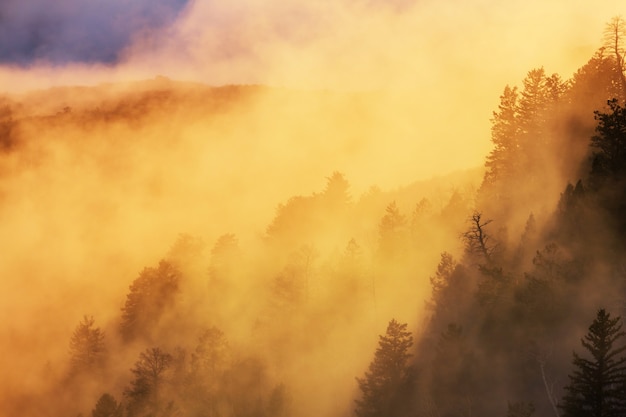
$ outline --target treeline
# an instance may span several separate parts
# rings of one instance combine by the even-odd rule
[[[542,68],[529,71],[521,89],[507,86],[492,120],[493,150],[486,159],[486,172],[464,232],[459,236],[465,247],[459,258],[443,251],[438,268],[431,277],[432,295],[426,307],[430,312],[430,321],[413,348],[406,329],[391,321],[367,373],[359,382],[361,394],[354,409],[359,417],[420,416],[621,416],[626,414],[626,342],[621,322],[626,298],[624,259],[626,252],[626,123],[623,46],[626,21],[616,17],[607,25],[606,44],[568,81],[546,74]],[[556,183],[561,192],[553,196],[548,195]]]
[[[328,177],[324,189],[311,195],[295,196],[277,207],[275,216],[257,242],[244,245],[231,232],[218,236],[210,247],[201,238],[183,233],[158,263],[142,269],[130,283],[114,319],[104,321],[89,313],[78,321],[68,342],[67,360],[49,363],[38,376],[46,387],[39,392],[16,393],[7,409],[31,415],[156,416],[262,417],[297,415],[310,406],[315,383],[332,373],[332,366],[320,359],[347,351],[353,357],[341,359],[352,369],[366,357],[362,344],[365,332],[372,333],[390,314],[416,315],[423,306],[405,303],[429,288],[418,271],[435,264],[433,255],[454,240],[461,231],[476,185],[473,172],[463,173],[466,182],[453,189],[432,183],[417,183],[395,191],[382,191],[374,186],[356,200],[351,194],[349,181],[337,171]],[[328,384],[328,390],[342,389],[347,409],[354,389],[352,371],[347,380]]]
[[[137,272],[111,320],[101,321],[89,314],[80,319],[68,341],[68,358],[47,368],[45,390],[16,394],[9,409],[13,414],[35,415],[264,417],[322,413],[370,417],[439,416],[532,416],[623,415],[625,383],[619,316],[626,298],[624,259],[626,244],[626,123],[622,22],[618,17],[607,26],[607,43],[568,81],[537,68],[529,72],[521,88],[506,86],[492,120],[493,151],[487,156],[482,184],[474,190],[471,177],[461,186],[428,196],[416,187],[387,192],[374,188],[357,198],[351,195],[349,181],[339,172],[332,173],[321,192],[293,197],[277,207],[276,215],[257,242],[242,244],[236,235],[227,231],[208,245],[195,235],[182,235],[159,262]],[[344,378],[340,371],[362,365],[364,345],[392,318],[363,376]],[[14,125],[9,113],[2,120],[4,137],[14,138]],[[345,404],[328,406],[327,396]],[[419,323],[405,323],[425,315],[427,319]],[[581,350],[580,339],[591,322]]]

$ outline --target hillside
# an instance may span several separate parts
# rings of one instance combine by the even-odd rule
[[[0,163],[0,216],[5,227],[0,249],[8,260],[0,266],[3,293],[12,295],[1,308],[4,316],[14,318],[0,332],[5,354],[0,363],[5,379],[17,382],[0,395],[0,408],[20,415],[167,416],[260,417],[315,416],[399,417],[414,416],[538,416],[624,415],[626,362],[621,322],[626,296],[624,278],[626,183],[626,84],[620,52],[601,47],[569,80],[536,67],[516,86],[506,85],[491,119],[491,150],[484,158],[484,167],[442,171],[458,149],[447,150],[431,163],[443,165],[426,177],[406,163],[437,137],[416,139],[421,125],[413,120],[409,93],[302,91],[256,86],[210,87],[160,78],[127,84],[59,88],[4,98]]]
[[[382,131],[386,137],[411,135],[411,123],[387,109],[391,102],[406,98],[378,93],[342,93],[286,90],[259,86],[210,87],[159,78],[143,82],[92,87],[62,87],[3,99],[0,211],[6,230],[0,244],[7,261],[1,266],[3,292],[18,295],[1,306],[4,316],[21,318],[1,331],[6,344],[5,377],[18,381],[1,399],[3,409],[39,414],[43,405],[54,403],[54,413],[86,412],[106,390],[119,400],[129,388],[129,370],[142,349],[157,348],[186,355],[180,366],[187,368],[203,333],[217,328],[229,344],[227,371],[248,379],[246,372],[262,372],[269,386],[282,387],[298,411],[307,392],[329,375],[315,370],[317,358],[335,354],[339,338],[348,337],[345,366],[332,369],[336,383],[326,388],[352,397],[353,379],[368,358],[371,338],[391,314],[419,322],[423,306],[411,302],[429,291],[426,278],[437,264],[438,253],[456,242],[484,169],[478,168],[416,181],[417,176],[398,183],[393,160],[384,158],[387,143],[378,143]],[[109,356],[94,378],[74,375],[76,364],[66,354],[77,322],[84,331],[99,327]],[[143,331],[129,324],[130,304],[148,296],[140,312]],[[253,392],[250,401],[266,404],[270,391]],[[320,401],[307,407],[326,414],[334,405]],[[379,173],[383,184],[395,183],[393,188],[365,182]],[[312,375],[296,383],[303,366]],[[173,280],[163,288],[159,282],[161,273]],[[24,368],[31,368],[31,379],[19,379]],[[310,327],[306,335],[295,337],[296,328]],[[393,253],[401,246],[403,254],[398,260]],[[389,272],[385,265],[399,261]],[[311,345],[310,336],[322,339]]]

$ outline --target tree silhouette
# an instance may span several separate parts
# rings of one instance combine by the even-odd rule
[[[623,71],[626,69],[624,57],[626,51],[625,47],[626,29],[626,21],[620,16],[615,16],[606,24],[603,36],[603,46],[615,55],[615,71],[619,75],[623,90],[626,92],[626,78]]]
[[[596,130],[596,134],[592,138],[592,148],[594,149],[591,174],[594,185],[599,186],[604,181],[608,179],[620,180],[626,177],[626,109],[618,104],[618,99],[613,99],[608,102],[610,108],[610,112],[606,113],[595,112],[598,123]]]
[[[567,94],[567,98],[570,103],[570,113],[578,119],[575,125],[570,125],[570,134],[576,135],[572,138],[580,145],[587,146],[589,136],[593,135],[593,110],[608,110],[607,101],[614,98],[623,99],[624,95],[622,84],[623,73],[615,70],[619,66],[615,56],[606,53],[607,48],[602,47],[595,53],[587,63],[576,72],[571,80],[571,86]]]
[[[348,181],[347,181],[342,173],[336,171],[329,177],[327,177],[327,183],[323,193],[324,198],[326,199],[332,208],[339,209],[345,206],[351,202],[351,198],[349,191],[350,186]]]
[[[595,197],[601,208],[609,214],[607,218],[612,228],[623,235],[626,230],[626,220],[623,214],[626,209],[626,108],[619,105],[617,98],[608,102],[611,111],[604,113],[596,112],[596,118],[598,122],[596,133],[592,138],[592,149],[594,150],[592,158],[592,166],[590,176],[590,188],[597,193]]]
[[[497,248],[497,244],[493,243],[491,236],[487,233],[486,228],[493,220],[484,220],[482,213],[475,211],[469,219],[470,225],[469,230],[463,233],[462,237],[465,243],[467,253],[477,255],[483,258],[487,264],[492,264],[494,252]]]
[[[107,393],[105,393],[100,397],[92,411],[92,417],[122,417],[123,413],[122,406],[114,398],[114,397]]]
[[[355,411],[358,417],[391,417],[399,415],[404,406],[402,396],[406,391],[410,383],[410,368],[407,362],[412,355],[407,352],[413,343],[413,337],[407,330],[407,324],[401,324],[394,319],[389,322],[385,335],[379,337],[379,345],[375,353],[374,359],[370,364],[364,378],[356,378],[361,392],[361,398],[356,400],[356,406]]]
[[[426,303],[431,310],[441,306],[446,291],[450,284],[450,279],[458,265],[451,254],[447,252],[440,253],[441,259],[434,276],[429,277],[432,291],[430,300]]]
[[[573,359],[574,371],[569,375],[570,383],[565,389],[566,394],[560,407],[563,411],[563,417],[621,417],[626,415],[626,393],[624,389],[626,380],[626,358],[620,355],[626,350],[626,346],[616,344],[626,333],[623,332],[620,317],[613,318],[602,308],[591,325],[588,332],[581,341],[582,345],[589,353],[592,359],[583,358],[574,352]]]
[[[519,144],[522,146],[526,145],[533,140],[543,139],[544,130],[546,126],[545,120],[547,103],[549,95],[546,86],[546,76],[544,68],[539,68],[529,71],[523,81],[523,86],[517,108],[520,132],[523,137],[524,143]]]
[[[165,374],[171,366],[173,362],[173,356],[163,351],[159,347],[147,349],[141,353],[133,369],[131,370],[135,377],[130,386],[124,393],[129,398],[128,411],[131,416],[138,415],[143,410],[154,412],[160,408],[163,404],[161,392],[165,381]]]
[[[468,299],[467,295],[473,291],[473,285],[467,273],[467,269],[456,261],[450,253],[443,252],[435,274],[430,277],[431,287],[432,291],[430,300],[426,302],[426,307],[433,313],[430,322],[432,327],[437,329],[450,323],[460,321],[465,314],[465,311],[468,306]]]
[[[80,373],[99,370],[103,367],[106,357],[106,351],[104,341],[104,334],[98,327],[94,327],[94,318],[91,316],[84,316],[82,321],[76,327],[70,340],[70,346],[69,350],[70,356],[70,374],[73,375]]]
[[[392,258],[401,256],[405,248],[406,238],[407,236],[406,231],[407,220],[405,216],[400,213],[395,201],[386,206],[385,214],[382,218],[379,224],[379,246],[380,254],[386,258]]]
[[[178,291],[181,273],[172,263],[162,260],[157,268],[145,268],[130,287],[130,292],[122,309],[121,333],[125,341],[129,341],[141,335],[149,335],[165,310],[173,304],[175,295]]]
[[[511,87],[507,85],[503,93],[500,97],[500,103],[498,107],[498,112],[493,112],[491,134],[491,139],[494,146],[487,158],[486,165],[487,170],[484,177],[483,187],[487,187],[492,186],[515,173],[518,171],[519,133],[519,128],[516,118],[518,96],[517,87]]]

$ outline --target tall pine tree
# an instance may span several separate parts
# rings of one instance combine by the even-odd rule
[[[626,350],[626,346],[616,344],[626,333],[623,332],[620,317],[613,318],[602,308],[591,325],[587,334],[581,341],[584,348],[590,353],[591,359],[584,358],[574,353],[573,364],[575,368],[569,377],[570,381],[569,385],[565,388],[566,394],[560,407],[563,411],[563,417],[623,417],[626,413],[626,390],[625,392],[626,360],[621,354]]]
[[[358,384],[361,391],[361,398],[357,400],[355,412],[358,417],[391,417],[402,415],[402,411],[407,405],[403,394],[409,393],[410,379],[410,368],[407,362],[411,356],[408,352],[413,343],[413,337],[407,330],[407,324],[401,324],[394,319],[389,322],[385,335],[379,337],[379,345],[375,353],[374,359],[370,364],[364,378],[357,378]]]

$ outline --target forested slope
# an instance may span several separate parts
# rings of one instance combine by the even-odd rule
[[[8,237],[0,243],[9,260],[1,272],[25,279],[12,281],[10,291],[46,289],[32,302],[35,313],[9,324],[4,332],[15,345],[1,364],[15,384],[0,395],[0,405],[8,414],[39,415],[268,417],[313,415],[373,417],[436,416],[624,416],[626,383],[620,315],[624,312],[626,229],[626,125],[624,64],[618,38],[598,52],[568,80],[539,68],[529,71],[519,87],[506,86],[492,118],[492,147],[483,168],[387,189],[374,186],[354,193],[348,174],[331,170],[319,188],[309,187],[320,163],[342,149],[358,149],[362,141],[407,135],[409,124],[393,124],[378,111],[380,95],[296,92],[257,86],[212,88],[157,79],[128,89],[111,86],[82,90],[64,89],[4,100],[0,122],[0,204]],[[18,301],[4,308],[18,318]],[[608,26],[625,24],[618,18]]]

